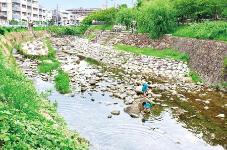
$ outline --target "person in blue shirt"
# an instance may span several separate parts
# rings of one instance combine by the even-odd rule
[[[149,89],[149,84],[145,82],[144,82],[142,86],[142,91],[144,95],[145,98],[147,95],[147,93]]]
[[[145,101],[142,103],[143,109],[144,114],[145,113],[149,113],[154,106],[156,104],[153,102]]]

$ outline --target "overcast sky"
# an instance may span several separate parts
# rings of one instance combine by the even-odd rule
[[[52,9],[57,7],[57,3],[59,7],[60,8],[62,9],[77,8],[81,7],[86,8],[100,8],[105,6],[106,4],[106,0],[39,0],[41,5],[42,5],[48,9]],[[108,6],[114,6],[114,1],[115,1],[116,4],[125,4],[131,5],[133,1],[134,3],[136,0],[107,0],[108,2]]]

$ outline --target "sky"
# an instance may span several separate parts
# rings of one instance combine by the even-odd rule
[[[80,8],[78,7],[89,8],[101,8],[105,6],[106,5],[106,1],[108,1],[108,6],[114,6],[114,1],[115,1],[116,4],[128,4],[129,6],[133,4],[132,3],[136,1],[136,0],[39,0],[40,4],[43,6],[48,9],[53,9],[57,7],[57,3],[60,9]]]

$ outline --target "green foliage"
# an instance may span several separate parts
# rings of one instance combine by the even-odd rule
[[[70,134],[66,129],[66,127],[62,119],[57,114],[54,105],[45,100],[42,96],[37,93],[32,81],[28,80],[16,67],[17,66],[12,67],[7,60],[6,56],[3,56],[2,50],[0,48],[0,149],[19,149],[23,150],[28,149],[66,149],[70,150],[74,149],[83,150],[88,149],[88,145],[86,141],[82,139],[76,134]]]
[[[99,21],[103,21],[107,24],[113,24],[115,20],[117,11],[117,9],[113,8],[108,8],[110,9],[106,9],[94,12],[95,13],[92,13],[85,18],[82,22],[82,24],[89,25],[91,25],[93,20]]]
[[[202,79],[200,78],[199,74],[194,71],[190,71],[189,76],[192,78],[193,82],[197,83],[199,83],[197,82],[202,83]]]
[[[12,25],[18,25],[19,23],[19,21],[13,19],[9,21],[9,24]]]
[[[173,1],[174,5],[174,6],[177,11],[177,16],[179,17],[180,21],[184,23],[186,20],[187,19],[198,21],[202,19],[216,19],[222,15],[224,10],[226,6],[225,6],[227,2],[226,0],[175,0]]]
[[[189,60],[189,56],[185,53],[180,52],[176,50],[169,49],[159,50],[148,48],[139,48],[134,46],[124,45],[116,45],[115,47],[116,49],[128,52],[132,52],[132,53],[145,55],[149,56],[153,56],[163,58],[170,58],[176,60],[185,61],[183,62],[188,62]]]
[[[1,75],[0,82],[0,100],[2,100],[2,102],[8,103],[13,107],[21,111],[30,115],[33,115],[37,113],[35,110],[36,110],[38,106],[38,101],[37,103],[38,98],[33,96],[37,94],[31,82],[26,79],[23,75],[18,72],[15,72],[15,70],[8,68],[2,64],[0,64],[0,77]]]
[[[137,10],[130,8],[123,8],[119,10],[116,15],[116,23],[118,23],[124,25],[128,28],[129,28],[133,20],[135,20],[135,11]]]
[[[50,73],[54,70],[57,70],[59,68],[60,64],[58,61],[54,60],[42,60],[40,64],[38,65],[38,69],[40,73]]]
[[[56,50],[53,48],[51,43],[49,39],[47,38],[42,42],[44,42],[48,49],[48,54],[47,56],[43,56],[40,58],[41,62],[40,64],[39,62],[38,69],[41,74],[42,73],[50,73],[54,70],[56,70],[60,67],[60,63],[56,58]]]
[[[152,2],[150,5],[142,7],[139,12],[137,16],[138,30],[140,32],[145,33],[149,33],[149,36],[152,38],[158,38],[162,36],[164,34],[169,33],[174,30],[174,29],[176,25],[175,11],[167,1],[161,0],[162,1],[154,0],[156,1],[152,1]]]
[[[213,21],[213,22],[195,23],[189,26],[184,26],[178,27],[176,31],[172,34],[176,36],[187,37],[202,39],[206,39],[219,40],[227,41],[227,22],[221,21]]]
[[[47,28],[47,32],[48,30],[49,32],[60,36],[67,35],[80,35],[85,34],[83,33],[87,30],[87,26],[86,25],[83,25],[79,26],[51,26]]]
[[[22,27],[1,27],[0,25],[0,35],[4,35],[11,32],[22,32],[28,30],[26,28]]]
[[[224,57],[224,66],[227,67],[227,57]]]
[[[112,30],[113,26],[114,25],[93,25],[89,26],[88,30],[94,31],[97,30]]]
[[[59,75],[55,76],[55,86],[58,91],[63,94],[71,92],[70,91],[70,80],[69,75],[62,70],[60,70],[59,69],[58,74]]]

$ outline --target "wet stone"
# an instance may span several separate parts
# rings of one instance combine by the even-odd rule
[[[114,110],[110,113],[113,115],[120,115],[120,111],[118,110]]]

